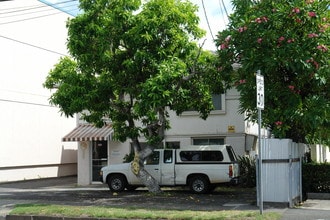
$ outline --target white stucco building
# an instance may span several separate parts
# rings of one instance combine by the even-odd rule
[[[65,23],[70,15],[40,2],[36,0],[13,0],[9,1],[0,1],[0,87],[0,182],[23,180],[29,179],[73,175],[77,174],[77,142],[62,142],[61,138],[69,131],[76,126],[76,119],[69,119],[60,115],[59,109],[50,105],[48,99],[52,93],[42,86],[49,71],[62,55],[63,56],[67,53],[66,46],[67,31]]]
[[[164,148],[183,148],[192,145],[227,144],[232,145],[235,151],[239,155],[243,155],[251,153],[255,150],[257,135],[257,127],[250,125],[244,121],[244,115],[237,114],[239,103],[239,93],[235,90],[229,90],[226,94],[215,96],[213,101],[217,110],[212,111],[207,120],[199,118],[198,113],[193,111],[185,112],[178,117],[174,112],[170,112],[170,117],[171,129],[166,131],[165,138],[163,145]],[[121,163],[126,154],[129,154],[131,150],[131,145],[130,141],[122,143],[112,140],[113,131],[110,123],[109,125],[99,129],[79,120],[77,127],[63,137],[63,142],[78,142],[78,185],[86,185],[99,181],[99,171],[101,167],[110,164]],[[143,143],[143,139],[139,140]],[[251,136],[247,132],[252,134]]]
[[[329,163],[330,161],[330,147],[328,146],[322,145],[320,144],[310,145],[311,157],[312,161],[318,162],[321,163]]]
[[[55,4],[44,4],[45,0],[13,0],[9,1],[0,1],[1,10],[0,15],[0,51],[1,60],[0,71],[1,75],[0,86],[0,118],[1,122],[0,127],[1,136],[0,143],[0,182],[70,175],[78,174],[78,184],[87,185],[98,180],[98,172],[101,166],[113,163],[121,163],[124,156],[131,151],[131,142],[121,143],[111,140],[112,130],[111,125],[102,129],[98,129],[75,119],[66,118],[59,113],[59,109],[49,104],[48,100],[52,92],[42,86],[49,71],[60,57],[67,55],[66,42],[67,35],[66,22],[70,15],[70,10],[65,13],[56,8],[69,8]],[[246,135],[247,125],[244,121],[244,116],[237,113],[238,105],[238,93],[233,90],[225,94],[214,97],[214,103],[217,109],[205,121],[199,118],[197,112],[186,112],[180,116],[171,113],[171,125],[172,129],[167,131],[163,146],[169,148],[181,148],[194,144],[231,144],[237,153],[241,155],[253,150],[255,143],[255,136]]]

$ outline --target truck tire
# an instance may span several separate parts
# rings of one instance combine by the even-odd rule
[[[123,175],[119,174],[114,174],[116,175],[112,175],[108,178],[107,179],[107,183],[111,192],[119,192],[123,191],[126,187],[127,184],[125,183],[127,182],[125,177]]]
[[[199,194],[207,193],[209,190],[210,183],[209,182],[207,178],[207,177],[200,175],[196,176],[194,176],[190,179],[189,184],[191,191],[192,191]]]

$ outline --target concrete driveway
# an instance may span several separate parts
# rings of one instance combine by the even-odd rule
[[[94,205],[102,206],[123,207],[127,206],[134,207],[146,207],[173,209],[208,210],[254,210],[258,211],[259,209],[255,204],[255,193],[252,191],[217,191],[211,194],[197,195],[186,190],[176,189],[166,191],[166,195],[154,196],[150,196],[146,197],[147,192],[144,188],[131,192],[124,192],[117,194],[112,194],[106,185],[102,184],[98,184],[85,187],[76,186],[76,177],[64,177],[62,178],[56,178],[28,181],[0,184],[0,220],[4,218],[16,204],[39,203],[54,204],[83,205],[87,206]],[[330,200],[311,199],[304,202],[301,207],[290,209],[285,207],[264,205],[264,212],[278,212],[282,214],[282,219],[301,220],[330,220]]]

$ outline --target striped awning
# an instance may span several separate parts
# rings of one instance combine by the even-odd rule
[[[111,125],[107,125],[101,128],[98,128],[90,124],[82,124],[80,125],[79,125],[69,133],[62,138],[63,143],[64,142],[75,141],[97,141],[108,140],[108,139],[111,134],[113,130]]]

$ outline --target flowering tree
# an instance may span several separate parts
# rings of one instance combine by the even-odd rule
[[[263,125],[271,130],[275,137],[282,138],[290,138],[298,142],[329,142],[330,136],[330,117],[329,50],[329,24],[330,20],[329,11],[329,1],[315,0],[279,0],[275,1],[269,0],[233,0],[234,12],[230,17],[230,22],[227,29],[218,34],[216,42],[218,47],[219,63],[219,70],[225,81],[227,87],[236,86],[241,95],[240,100],[240,112],[247,114],[247,118],[253,121],[257,120],[256,97],[256,84],[255,73],[260,69],[265,78],[265,108],[263,112]],[[234,71],[234,63],[238,64],[239,68]]]

